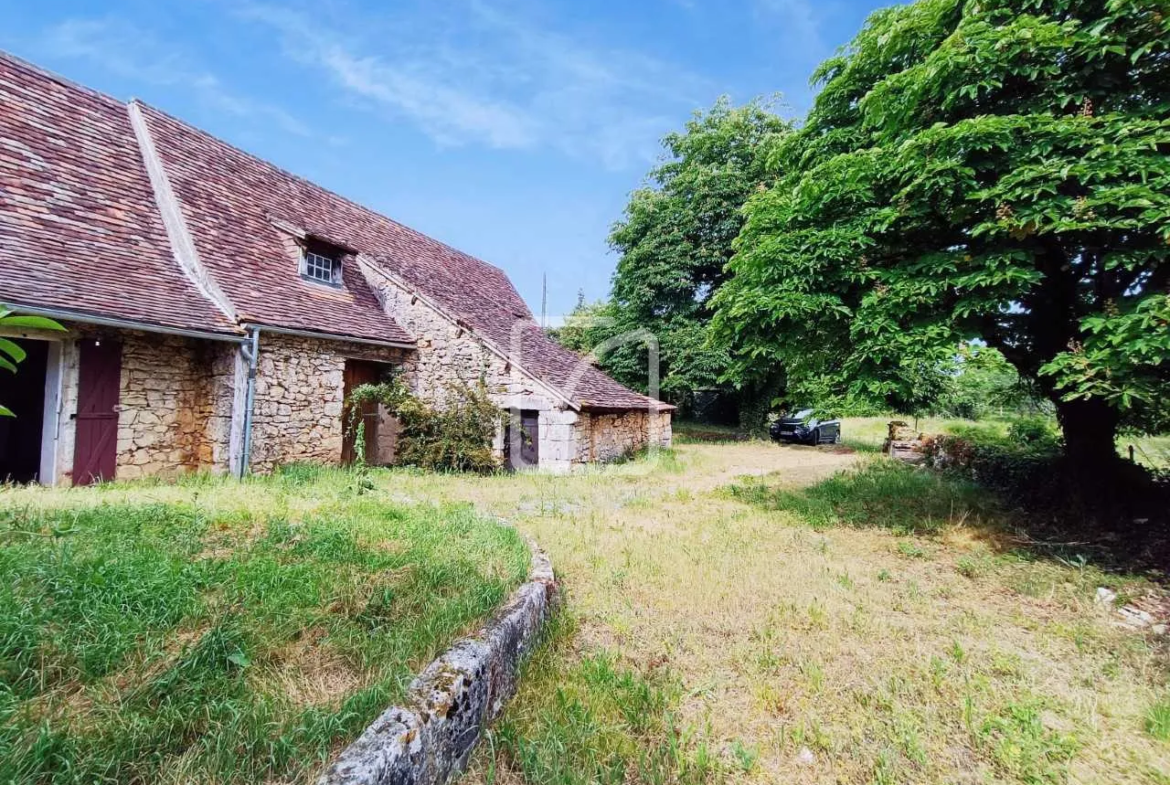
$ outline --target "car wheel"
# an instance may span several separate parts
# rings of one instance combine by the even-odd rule
[[[837,430],[833,440],[833,444],[840,444],[842,440],[842,435],[840,430]]]
[[[821,444],[821,433],[819,427],[812,432],[811,440],[811,444],[815,446]]]

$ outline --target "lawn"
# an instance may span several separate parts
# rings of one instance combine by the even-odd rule
[[[293,468],[275,477],[239,483],[198,478],[174,485],[132,484],[80,490],[4,489],[0,495],[0,781],[7,783],[58,782],[311,782],[325,761],[387,706],[401,699],[413,675],[451,641],[490,613],[526,575],[530,554],[518,532],[476,515],[468,505],[406,503],[356,473]]]
[[[1034,554],[990,495],[976,487],[888,463],[869,454],[756,442],[696,444],[563,478],[535,473],[488,477],[441,475],[402,470],[289,476],[235,487],[217,483],[109,488],[81,493],[18,491],[5,495],[6,529],[34,532],[5,546],[34,549],[4,567],[57,605],[26,604],[11,629],[38,629],[61,671],[33,666],[47,681],[14,680],[2,727],[25,748],[0,755],[6,767],[76,760],[81,782],[104,760],[136,761],[105,770],[110,779],[149,781],[301,781],[394,696],[443,641],[499,600],[524,570],[516,537],[468,513],[465,503],[509,520],[549,550],[567,599],[543,646],[526,666],[519,692],[476,755],[468,783],[703,783],[727,781],[790,783],[1170,783],[1170,657],[1165,638],[1118,627],[1116,610],[1094,602],[1098,586],[1111,588],[1122,602],[1154,589],[1146,576],[1105,572],[1069,549],[1060,560]],[[113,534],[91,540],[125,563],[141,550],[145,573],[189,570],[194,613],[177,622],[151,590],[124,589],[139,626],[133,650],[105,675],[85,674],[94,630],[124,624],[100,599],[75,594],[79,573],[56,570],[55,552],[81,553],[83,525],[99,500]],[[432,585],[371,602],[368,576],[414,574],[381,559],[399,556],[424,541],[416,570],[438,574]],[[448,603],[463,604],[442,631],[418,624],[393,645],[395,630],[369,625],[387,605],[429,619]],[[171,525],[122,512],[130,502],[181,511]],[[291,568],[303,560],[305,580],[282,584],[257,567],[274,563]],[[307,665],[297,640],[318,640],[322,669]],[[90,559],[86,581],[118,585]],[[340,664],[353,681],[312,678]],[[294,600],[323,582],[322,601]],[[208,559],[226,565],[209,572],[216,589],[198,566]],[[219,545],[217,521],[237,544]],[[294,630],[326,630],[297,639]],[[182,713],[196,700],[206,711]]]
[[[871,456],[749,442],[684,445],[663,457],[568,477],[441,478],[393,472],[380,480],[416,502],[441,495],[473,502],[510,519],[550,550],[567,595],[566,617],[521,682],[521,691],[483,748],[468,779],[475,783],[711,782],[719,780],[786,783],[955,783],[1170,783],[1168,650],[1163,639],[1117,627],[1115,610],[1094,603],[1097,587],[1108,586],[1125,599],[1150,588],[1144,577],[1104,572],[1070,552],[1063,562],[1029,552],[987,493],[928,473],[886,466],[839,476]]]
[[[915,419],[901,414],[881,417],[843,418],[843,442],[862,451],[879,451],[887,435],[888,422],[892,419],[901,419],[914,426]],[[1118,454],[1128,458],[1130,445],[1134,446],[1134,457],[1137,463],[1156,469],[1170,469],[1170,435],[1157,436],[1120,434],[1117,439]],[[1010,421],[990,419],[975,421],[926,417],[917,421],[919,430],[926,433],[956,433],[984,431],[1001,437],[1007,435]]]

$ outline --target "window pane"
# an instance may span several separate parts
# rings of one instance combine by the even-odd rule
[[[332,258],[306,250],[305,257],[305,274],[307,278],[333,284],[335,269],[337,262]]]

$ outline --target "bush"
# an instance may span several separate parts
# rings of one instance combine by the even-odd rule
[[[982,427],[964,429],[961,435],[937,435],[923,441],[927,465],[991,490],[1027,515],[1017,518],[1041,538],[1055,540],[1086,539],[1084,550],[1093,550],[1106,560],[1131,569],[1141,565],[1160,566],[1170,555],[1170,475],[1119,460],[1087,478],[1082,467],[1073,466],[1062,454],[1060,443],[1049,420],[1023,420],[1013,425],[1007,438]]]
[[[1027,447],[1038,448],[1054,451],[1060,447],[1060,437],[1052,420],[1044,417],[1036,416],[1021,418],[1013,422],[1008,428],[1008,438],[1013,442]]]
[[[363,385],[353,390],[347,404],[349,411],[349,426],[355,435],[357,460],[363,459],[365,438],[360,403],[377,402],[398,420],[401,427],[398,439],[397,454],[399,463],[437,471],[463,471],[490,473],[498,470],[502,463],[493,450],[493,440],[505,414],[489,398],[482,382],[474,387],[463,383],[450,385],[447,405],[441,409],[432,408],[408,390],[399,378],[394,378],[378,384]]]
[[[1022,443],[994,434],[985,435],[972,433],[975,429],[970,429],[962,435],[939,435],[927,438],[924,442],[924,452],[928,466],[948,471],[1006,494],[1014,500],[1034,489],[1059,457],[1055,443],[1041,440],[1030,443]]]

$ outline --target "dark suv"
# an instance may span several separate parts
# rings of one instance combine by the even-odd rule
[[[814,410],[810,408],[801,409],[790,415],[783,415],[770,425],[770,435],[774,441],[808,444],[812,445],[830,443],[839,443],[841,439],[841,427],[839,419],[821,420],[814,416]]]

